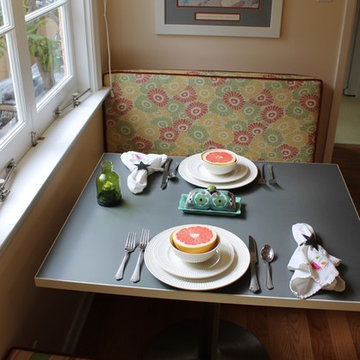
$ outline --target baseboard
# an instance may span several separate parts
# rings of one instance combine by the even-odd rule
[[[75,353],[77,346],[79,340],[86,320],[90,309],[93,302],[94,294],[90,293],[84,293],[79,303],[68,332],[65,339],[62,349],[62,353]]]
[[[356,144],[344,143],[336,143],[335,142],[334,147],[339,148],[353,148],[358,149],[360,147],[360,143]]]

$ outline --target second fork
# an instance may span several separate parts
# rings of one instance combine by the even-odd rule
[[[141,233],[139,246],[140,248],[140,253],[138,257],[134,272],[131,278],[132,283],[133,282],[138,282],[140,279],[140,274],[141,266],[143,259],[145,249],[149,240],[150,234],[149,229],[143,229]]]

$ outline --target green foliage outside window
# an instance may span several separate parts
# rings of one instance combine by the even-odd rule
[[[58,32],[52,39],[46,36],[41,34],[41,29],[51,19],[59,26],[58,11],[54,11],[44,16],[40,17],[26,24],[26,29],[30,55],[33,57],[38,67],[44,86],[45,91],[49,90],[55,83],[54,72],[59,72],[62,63],[61,40],[60,42]],[[23,0],[23,4],[25,13],[29,13],[52,2],[48,0]],[[6,49],[5,37],[0,37],[0,57],[4,56]],[[2,17],[2,13],[0,13],[0,20]]]

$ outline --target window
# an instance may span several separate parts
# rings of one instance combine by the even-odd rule
[[[71,95],[75,92],[82,92],[90,88],[95,89],[100,84],[96,76],[94,48],[88,38],[89,34],[94,35],[92,26],[95,6],[91,0],[80,1],[76,0],[0,0],[0,169],[3,169],[13,157],[17,162],[55,118],[55,111],[58,106],[62,107],[71,101]]]

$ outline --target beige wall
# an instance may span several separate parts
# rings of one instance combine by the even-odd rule
[[[147,69],[203,69],[293,73],[318,77],[324,82],[324,88],[320,126],[320,137],[317,149],[317,160],[321,160],[325,145],[333,95],[338,67],[338,51],[340,46],[344,12],[348,3],[355,3],[357,0],[334,0],[330,2],[319,2],[315,0],[284,0],[281,35],[279,39],[229,37],[179,36],[158,35],[154,34],[155,24],[155,0],[107,0],[108,19],[110,30],[110,42],[112,61],[112,69],[142,68]],[[104,72],[107,64],[104,60]],[[104,33],[102,37],[105,46]]]
[[[81,296],[79,293],[37,288],[35,286],[33,278],[84,185],[103,152],[102,110],[100,108],[94,116],[53,176],[48,182],[45,189],[6,249],[1,255],[0,268],[0,358],[2,359],[9,346],[18,345],[32,347],[37,339],[39,348],[51,349],[55,351],[60,351]]]

